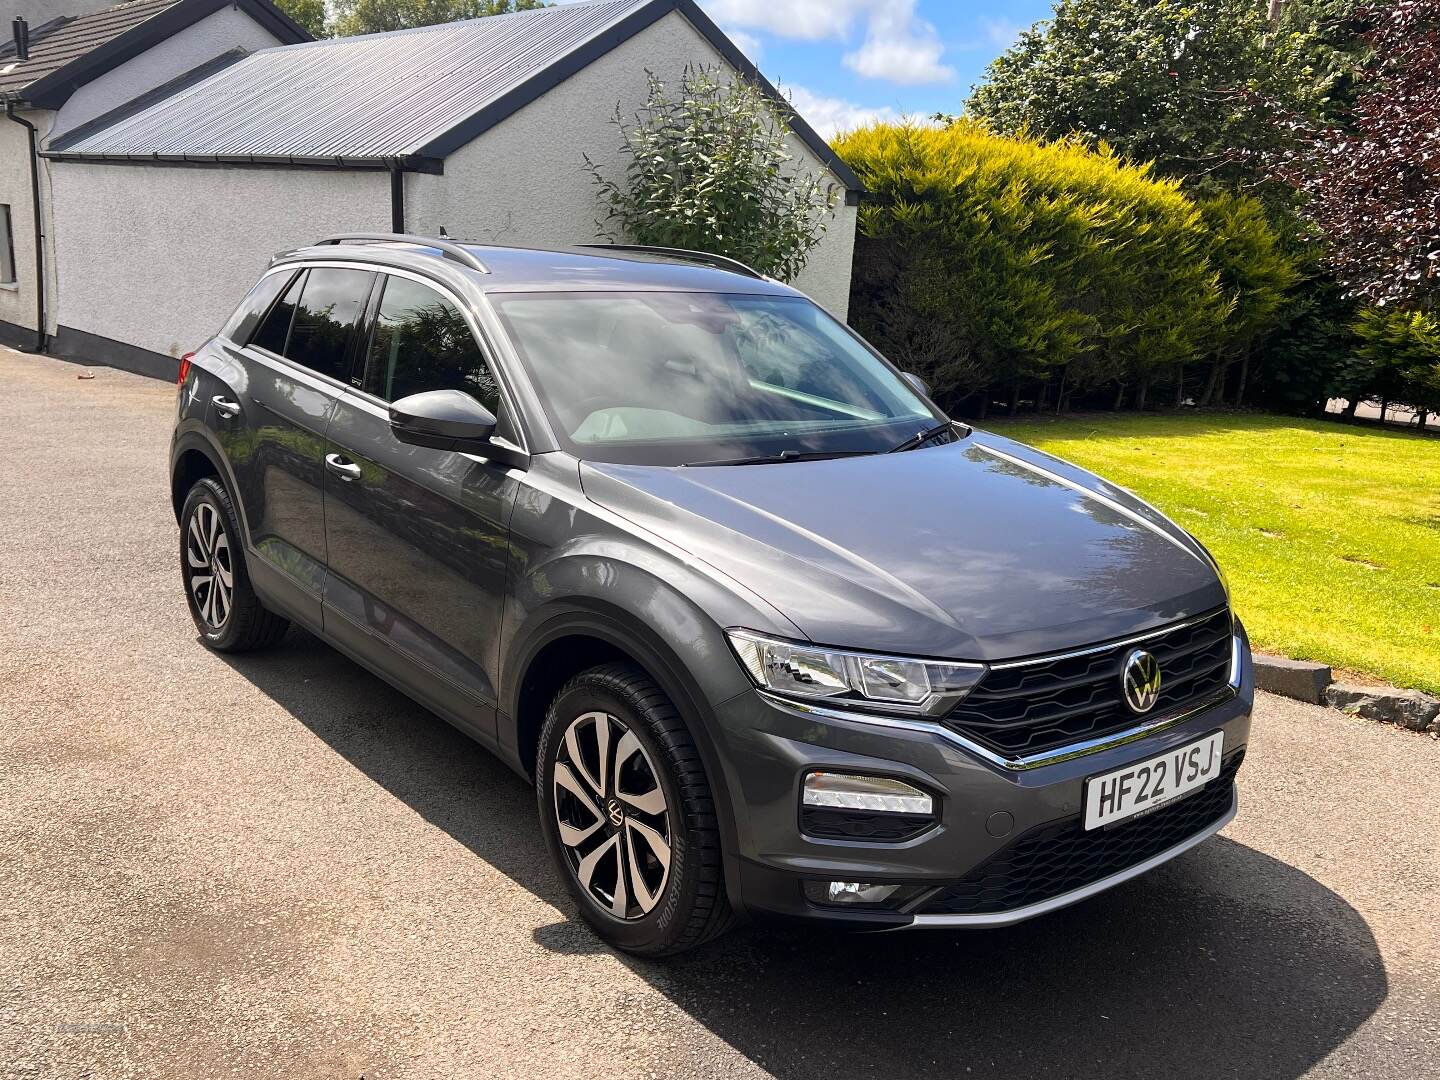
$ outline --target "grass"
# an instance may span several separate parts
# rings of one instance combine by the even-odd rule
[[[1134,491],[1201,539],[1226,571],[1235,608],[1258,649],[1323,663],[1440,694],[1440,438],[1260,414],[1199,414],[1148,416],[1118,414],[986,422],[983,426],[1076,463]]]

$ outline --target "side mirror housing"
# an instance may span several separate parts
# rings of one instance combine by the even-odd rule
[[[389,406],[389,421],[393,434],[401,442],[443,450],[476,451],[486,446],[495,432],[497,420],[493,414],[471,396],[459,390],[445,389],[419,393],[397,400]]]
[[[926,382],[917,375],[911,372],[906,371],[901,373],[903,377],[910,385],[915,390],[924,397],[929,398],[929,388]]]

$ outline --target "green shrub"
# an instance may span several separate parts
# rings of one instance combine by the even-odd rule
[[[840,196],[839,186],[823,177],[794,169],[788,145],[789,126],[763,91],[743,78],[724,80],[714,68],[687,68],[677,95],[671,96],[662,82],[651,73],[647,102],[630,123],[617,111],[613,121],[620,132],[624,176],[609,176],[587,157],[586,167],[597,185],[606,216],[598,224],[602,233],[630,242],[703,251],[733,257],[766,274],[789,282],[802,270]]]
[[[1440,412],[1440,317],[1432,313],[1366,306],[1360,310],[1352,328],[1359,341],[1355,356],[1366,366],[1368,394],[1394,403],[1403,403],[1423,412]]]
[[[1172,181],[1153,178],[1148,168],[1129,165],[1105,147],[1093,150],[1074,142],[999,137],[975,122],[960,120],[942,128],[906,124],[876,125],[841,136],[835,148],[860,176],[869,193],[860,208],[850,320],[896,361],[929,379],[942,400],[952,403],[972,390],[1061,376],[1068,391],[1110,383],[1133,384],[1141,398],[1157,375],[1174,376],[1180,365],[1217,353],[1231,341],[1228,320],[1237,313],[1246,241],[1220,243],[1227,282],[1210,256],[1218,249],[1205,215]],[[1244,219],[1246,237],[1256,228],[1248,206],[1231,205],[1224,213]],[[1253,326],[1265,322],[1268,303],[1248,320]]]

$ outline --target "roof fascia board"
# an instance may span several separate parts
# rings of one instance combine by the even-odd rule
[[[23,93],[26,99],[36,108],[58,109],[81,87],[210,15],[233,4],[283,40],[288,44],[312,40],[304,30],[277,10],[266,0],[181,0],[177,4],[155,15],[26,87]]]
[[[402,171],[442,175],[445,170],[443,160],[412,155],[397,158],[387,157],[313,157],[246,155],[172,155],[150,154],[115,155],[72,153],[61,150],[45,150],[39,155],[53,162],[99,165],[122,165],[164,167],[303,169],[328,170],[365,170],[388,171],[398,166]]]
[[[827,143],[692,0],[654,0],[627,15],[617,23],[421,147],[415,152],[428,157],[443,159],[674,10],[679,11],[731,66],[773,99],[797,136],[846,187],[848,203],[854,204],[864,185]]]

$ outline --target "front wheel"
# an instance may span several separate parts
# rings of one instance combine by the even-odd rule
[[[187,495],[181,514],[180,558],[182,574],[191,615],[205,645],[220,652],[242,652],[272,646],[284,636],[289,621],[264,607],[250,584],[233,503],[224,487],[213,478],[198,480]]]
[[[719,834],[714,802],[695,744],[671,702],[644,673],[627,664],[609,664],[585,671],[565,685],[551,704],[539,741],[537,792],[542,823],[551,853],[585,920],[610,944],[637,955],[660,956],[681,953],[722,933],[734,921],[724,895]]]

